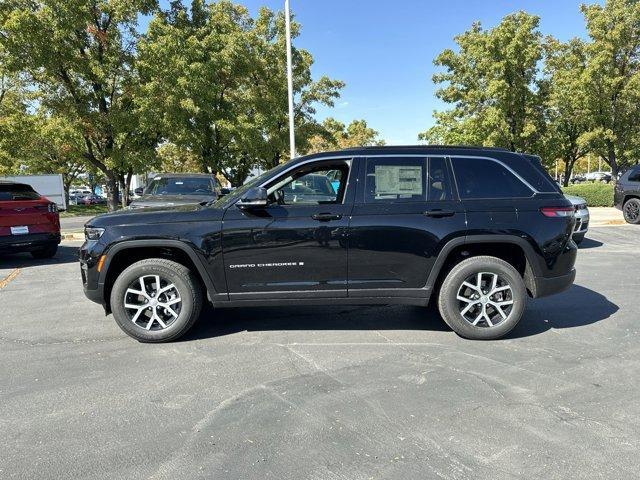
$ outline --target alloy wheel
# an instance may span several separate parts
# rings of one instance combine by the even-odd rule
[[[158,275],[145,275],[132,282],[127,289],[124,296],[124,307],[130,321],[139,327],[152,331],[167,329],[179,316],[182,305],[182,301],[179,291],[175,285]]]
[[[625,204],[624,208],[627,219],[628,219],[632,222],[636,221],[640,215],[640,205],[636,202],[629,201]]]
[[[498,325],[507,319],[511,313],[514,301],[512,288],[509,283],[503,276],[490,272],[480,272],[467,278],[458,289],[457,296],[459,312],[462,317],[473,326],[489,328]]]

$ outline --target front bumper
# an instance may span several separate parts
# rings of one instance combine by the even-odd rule
[[[574,237],[584,237],[588,229],[590,217],[589,213],[587,209],[585,209],[576,211],[575,216],[576,221],[573,234]]]
[[[52,245],[58,245],[61,241],[60,232],[56,233],[39,233],[23,235],[16,235],[0,236],[0,253],[4,254],[9,253],[29,252],[48,247]]]

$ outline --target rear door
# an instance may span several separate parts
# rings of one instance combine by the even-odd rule
[[[444,244],[452,238],[465,232],[465,214],[460,202],[453,195],[450,167],[445,156],[382,156],[363,159],[359,179],[359,186],[350,224],[349,241],[349,297],[388,296],[422,297],[428,295],[424,288],[433,265]]]

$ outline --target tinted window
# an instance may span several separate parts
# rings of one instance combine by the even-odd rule
[[[40,195],[33,190],[33,188],[28,185],[18,184],[0,184],[0,201],[9,201],[32,200],[36,200],[40,199]]]
[[[638,182],[640,182],[640,168],[632,171],[629,176],[629,181]]]
[[[440,157],[433,157],[429,159],[428,188],[428,201],[442,201],[451,199],[451,184],[445,159]]]
[[[328,164],[324,162],[320,165],[306,165],[277,179],[267,188],[270,201],[281,205],[312,205],[341,203],[344,197],[349,170],[349,163],[342,161],[337,164]]]
[[[193,177],[155,177],[145,191],[145,194],[156,195],[214,195],[211,179],[206,177],[201,178]]]
[[[426,158],[397,157],[395,158],[367,158],[365,189],[365,201],[370,202],[408,202],[425,201],[426,167]]]
[[[476,158],[453,158],[452,162],[460,198],[465,199],[495,198],[532,197],[533,191],[501,164],[495,161]]]

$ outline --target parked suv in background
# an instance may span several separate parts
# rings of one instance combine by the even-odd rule
[[[421,146],[413,147],[367,147],[305,156],[280,165],[214,202],[198,207],[128,211],[98,216],[86,224],[86,241],[79,252],[85,295],[104,306],[126,333],[142,342],[161,342],[179,338],[194,324],[207,297],[215,307],[338,304],[405,304],[426,306],[433,297],[445,322],[459,335],[474,339],[495,339],[508,333],[521,320],[527,297],[540,297],[559,292],[572,285],[577,247],[571,238],[574,227],[574,207],[544,170],[538,157],[490,148]],[[321,193],[290,195],[298,187],[322,189]]]
[[[635,224],[640,224],[640,165],[631,168],[624,173],[620,177],[616,182],[614,189],[614,203],[617,208],[623,211],[624,218],[628,223]]]
[[[181,205],[205,203],[214,200],[220,196],[220,184],[213,174],[178,174],[168,173],[156,175],[145,188],[140,198],[134,199],[129,206],[130,209],[149,207],[168,207]]]
[[[575,224],[573,236],[573,240],[579,245],[584,239],[588,230],[590,216],[586,200],[584,198],[565,194],[565,196],[573,205],[575,209]]]
[[[57,204],[38,194],[30,185],[12,182],[0,181],[0,254],[24,252],[30,252],[34,258],[49,258],[54,256],[61,240],[59,215]]]

